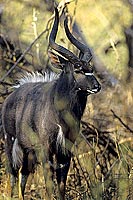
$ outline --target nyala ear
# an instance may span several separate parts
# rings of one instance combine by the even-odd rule
[[[65,64],[66,66],[67,61],[68,60],[66,60],[62,57],[58,55],[57,55],[50,50],[48,50],[48,55],[52,65],[56,68],[61,69],[65,68],[64,67]]]

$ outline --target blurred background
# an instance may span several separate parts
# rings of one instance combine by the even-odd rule
[[[73,156],[67,182],[66,199],[83,199],[87,200],[91,199],[102,200],[100,199],[111,200],[119,199],[126,200],[133,200],[133,82],[133,0],[64,0],[60,1],[46,0],[38,0],[34,1],[28,0],[1,0],[0,3],[0,110],[4,100],[13,90],[12,86],[15,84],[22,73],[36,71],[42,72],[53,69],[48,57],[48,38],[54,18],[54,3],[56,3],[60,12],[60,25],[57,38],[57,42],[64,47],[68,48],[76,54],[78,53],[74,46],[67,40],[63,27],[63,21],[67,10],[69,17],[69,26],[76,38],[91,48],[93,55],[93,62],[95,73],[102,85],[102,89],[100,93],[88,97],[88,101],[81,126],[81,133],[73,151],[75,156]],[[0,199],[9,199],[10,187],[5,153],[4,152],[4,140],[1,121],[0,117]],[[29,180],[26,194],[28,199],[44,199],[44,181],[42,177],[42,168],[40,166],[36,172]],[[66,10],[62,9],[66,6]],[[55,192],[55,200],[56,198],[56,190]]]

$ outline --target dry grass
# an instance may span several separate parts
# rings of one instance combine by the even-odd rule
[[[133,179],[133,133],[128,130],[121,122],[119,119],[120,118],[124,124],[126,124],[133,131],[133,114],[131,109],[133,102],[132,85],[126,86],[119,85],[119,87],[106,89],[99,94],[88,99],[88,103],[84,117],[84,121],[89,122],[89,127],[94,127],[97,132],[96,141],[94,135],[85,128],[86,131],[84,135],[89,138],[87,140],[89,146],[86,142],[82,137],[79,138],[77,144],[73,150],[74,156],[72,159],[70,170],[68,176],[66,192],[66,199],[73,199],[77,200],[86,199],[84,200],[93,199],[111,199],[113,200],[122,198],[122,200],[129,199],[133,199],[133,187],[132,183]],[[38,165],[38,168],[35,174],[29,177],[28,184],[26,189],[26,193],[27,199],[45,199],[44,195],[45,187],[44,183],[42,167]],[[5,169],[6,165],[5,155],[2,153],[1,160],[1,172],[0,177],[1,185],[0,190],[2,199],[9,199],[10,188],[9,185],[9,177]],[[109,148],[109,144],[110,146],[112,140],[116,146],[112,149],[119,155],[116,157]],[[99,140],[103,141],[105,136],[111,139],[110,141],[106,143],[106,145],[101,144]],[[116,117],[111,111],[112,109],[119,118]],[[56,198],[57,192],[55,189],[55,200]],[[104,103],[106,99],[107,104],[105,107]],[[18,195],[13,199],[18,199]],[[124,90],[126,92],[122,95],[121,95]]]

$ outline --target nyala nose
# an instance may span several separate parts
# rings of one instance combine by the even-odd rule
[[[95,84],[94,86],[95,90],[97,90],[98,93],[101,89],[101,85],[99,84]]]

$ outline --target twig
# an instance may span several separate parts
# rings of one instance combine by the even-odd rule
[[[1,91],[0,93],[0,97],[3,97],[8,95],[12,92],[11,91],[7,91],[2,93]]]
[[[28,73],[32,73],[32,71],[31,70],[26,68],[25,66],[22,66],[19,64],[16,66],[23,70],[27,71]],[[11,59],[5,58],[3,60],[9,63],[15,64],[17,62],[12,61]],[[2,82],[1,81],[1,83],[2,83]]]
[[[38,21],[37,16],[36,10],[37,9],[33,8],[33,21],[32,22],[35,39],[36,38],[38,37],[37,24],[37,19]],[[36,43],[36,53],[39,64],[41,65],[40,54],[39,43]]]
[[[18,64],[24,57],[26,54],[37,41],[45,32],[49,31],[49,29],[47,28],[42,32],[41,32],[35,40],[27,47],[23,53],[16,62],[7,72],[0,80],[0,83],[9,75]]]
[[[24,57],[26,54],[31,48],[38,40],[44,33],[48,32],[50,28],[49,25],[52,20],[54,17],[54,15],[52,15],[48,21],[46,27],[46,29],[37,36],[39,37],[36,37],[34,41],[28,46],[30,47],[27,47],[23,53],[16,62],[7,72],[0,80],[0,83],[9,75],[18,64]],[[68,4],[74,0],[67,0],[65,1],[61,1],[58,6],[58,8],[60,11]]]
[[[82,172],[84,178],[88,187],[90,190],[92,197],[93,195],[92,191],[90,186],[91,183],[92,186],[92,182],[90,178],[90,175],[88,174],[89,179],[90,183],[90,184],[89,183],[86,177],[83,169],[79,160],[77,153],[77,148],[75,152],[75,153],[78,164]],[[75,147],[76,149],[76,146]],[[88,194],[89,196],[89,193]]]
[[[89,142],[85,136],[84,136],[82,132],[80,132],[80,134],[88,145],[89,145],[90,148],[94,150],[94,148]]]
[[[13,84],[11,83],[7,83],[9,82],[2,81],[1,83],[4,87],[5,85],[8,86],[13,86]]]
[[[115,112],[111,109],[112,114],[113,112],[114,117],[118,119],[123,126],[132,133],[133,133],[133,130],[126,124],[125,124],[119,116],[115,114]]]
[[[119,159],[116,159],[111,166],[109,170],[105,176],[104,179],[107,180],[107,179],[111,173],[112,170],[117,163],[118,163]]]

